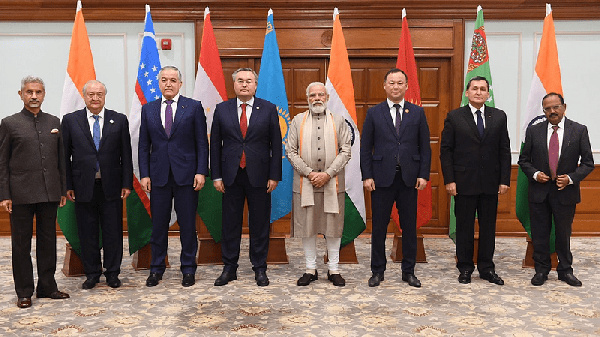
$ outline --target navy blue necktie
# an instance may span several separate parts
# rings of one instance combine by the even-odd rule
[[[482,117],[482,112],[479,110],[476,111],[477,117],[477,128],[479,132],[480,137],[483,137],[484,131],[484,125]]]
[[[396,111],[396,115],[395,126],[396,132],[399,136],[400,133],[401,119],[401,111],[400,113],[401,108],[400,104],[394,104],[393,106],[395,107]]]
[[[94,143],[96,150],[99,150],[100,140],[101,139],[100,132],[100,127],[99,120],[100,116],[98,115],[94,115],[92,116],[95,120],[93,124],[93,135],[92,133]],[[96,165],[96,171],[99,171],[99,164],[97,160]]]

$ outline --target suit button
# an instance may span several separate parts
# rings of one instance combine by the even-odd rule
[[[321,160],[322,159],[318,159],[319,163]]]
[[[322,137],[318,137],[318,140],[322,139],[320,138]]]

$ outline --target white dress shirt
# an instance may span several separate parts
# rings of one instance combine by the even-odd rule
[[[167,99],[163,96],[162,95],[161,102],[161,111],[160,115],[163,128],[165,127],[165,112],[167,105],[166,101]],[[172,99],[173,103],[171,104],[172,110],[172,116],[174,122],[176,112],[177,110],[177,106],[180,96],[180,94],[178,94]]]
[[[394,104],[399,104],[400,106],[400,110],[399,108],[400,114],[400,118],[402,118],[403,109],[405,104],[405,100],[403,99],[398,103],[396,103],[392,102],[388,97],[387,101],[391,117],[392,117],[392,121],[394,126],[396,125],[396,109],[394,106]]]

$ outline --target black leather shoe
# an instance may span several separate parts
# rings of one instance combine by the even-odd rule
[[[458,277],[458,279],[459,283],[463,284],[467,284],[471,283],[471,272],[465,271],[461,271]]]
[[[27,308],[32,306],[32,304],[31,297],[24,297],[22,298],[18,298],[17,302],[17,306],[20,308]]]
[[[146,286],[149,287],[153,287],[159,284],[159,281],[162,280],[162,276],[163,276],[161,273],[151,272],[149,276],[146,281]]]
[[[548,278],[546,274],[539,272],[541,273],[536,273],[531,280],[531,284],[535,286],[540,286],[544,284],[544,283],[547,279]]]
[[[402,272],[402,280],[408,283],[410,286],[415,287],[421,287],[421,283],[420,282],[414,274],[415,273],[408,273]]]
[[[368,283],[369,287],[375,287],[380,285],[380,282],[384,280],[384,274],[382,273],[373,273],[372,277],[368,280]]]
[[[345,286],[345,281],[343,277],[338,273],[334,274],[330,274],[328,270],[327,276],[328,280],[332,282],[334,286],[337,286],[341,287]]]
[[[582,286],[582,282],[576,278],[573,274],[574,273],[567,273],[565,274],[559,274],[558,279],[567,283],[568,285],[578,287]]]
[[[195,284],[195,275],[190,273],[183,275],[182,284],[183,287],[187,287],[191,286]]]
[[[221,275],[215,280],[214,285],[215,286],[223,286],[227,284],[231,281],[233,280],[237,280],[237,276],[236,271],[223,271]]]
[[[269,280],[266,274],[266,271],[262,270],[255,272],[255,279],[258,286],[268,286],[269,284]]]
[[[95,287],[99,281],[99,279],[95,277],[89,277],[91,278],[87,278],[82,285],[82,289],[87,290],[91,289]]]
[[[41,298],[60,299],[65,299],[70,298],[69,294],[62,292],[57,290],[49,294],[43,294],[37,293],[36,296],[37,298]]]
[[[116,275],[114,276],[107,277],[107,285],[112,288],[119,288],[122,284],[119,278]]]
[[[489,272],[480,273],[480,278],[488,281],[491,283],[493,283],[499,285],[504,285],[504,281],[493,271],[487,271]]]
[[[318,273],[316,269],[314,274],[306,273],[304,273],[303,276],[298,279],[297,284],[299,286],[307,286],[313,281],[318,280]]]

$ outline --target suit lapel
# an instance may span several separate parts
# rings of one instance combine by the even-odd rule
[[[157,129],[160,130],[161,134],[168,138],[168,136],[165,131],[161,118],[161,114],[162,98],[158,98],[160,99],[153,101],[155,102],[154,104],[149,106],[150,107],[149,111],[151,120],[154,124]]]
[[[255,125],[260,122],[256,122],[261,118],[261,106],[256,98],[254,100],[254,105],[252,108],[252,112],[248,123],[248,127],[246,135],[247,138],[251,132],[255,129]],[[240,136],[241,134],[241,128],[240,130]]]
[[[234,131],[239,137],[241,139],[243,138],[241,132],[240,126],[240,122],[238,117],[237,104],[237,99],[233,99],[229,102],[231,102],[228,112],[231,123],[235,126],[235,131]]]
[[[560,166],[561,160],[561,159],[566,152],[570,144],[570,140],[572,139],[573,135],[573,129],[571,121],[565,118],[564,126],[562,143],[560,146],[561,149],[559,158],[558,162],[558,166]]]
[[[177,104],[177,109],[175,113],[174,121],[171,130],[171,134],[174,134],[178,125],[179,125],[184,116],[187,112],[188,105],[187,105],[184,97],[180,95],[179,100]]]
[[[493,117],[493,114],[490,108],[486,106],[484,109],[484,115],[485,121],[484,126],[485,124],[484,133],[482,139],[485,139],[488,133],[488,130],[492,128],[495,121]]]
[[[380,111],[382,117],[384,121],[384,124],[388,125],[389,128],[393,135],[398,139],[399,137],[397,133],[396,132],[395,126],[392,119],[389,106],[387,104],[387,99],[382,105]]]
[[[481,139],[477,126],[474,120],[473,115],[471,112],[469,105],[467,105],[463,107],[462,115],[471,130],[476,136],[479,139]]]
[[[75,113],[78,124],[82,130],[86,138],[89,142],[91,146],[95,149],[95,145],[92,136],[90,129],[89,123],[87,120],[87,112],[85,108],[81,110],[80,110]]]
[[[414,114],[410,114],[410,110],[408,105],[405,100],[405,103],[403,108],[401,119],[401,123],[399,135],[398,137],[400,138],[408,124],[410,124],[409,121],[413,118]]]
[[[100,143],[99,148],[102,148],[103,144],[104,144],[107,137],[111,133],[114,126],[113,114],[115,113],[115,112],[111,110],[105,109],[104,116],[104,121],[102,130]]]

